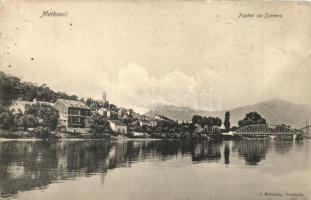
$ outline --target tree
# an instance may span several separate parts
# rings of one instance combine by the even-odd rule
[[[238,125],[241,127],[250,125],[261,124],[266,124],[266,119],[262,118],[261,115],[256,112],[251,112],[247,114],[246,114],[245,118],[241,120],[238,121]]]
[[[72,100],[77,100],[78,98],[78,97],[74,95],[70,96],[67,94],[63,92],[57,92],[56,94],[57,98],[65,99]]]
[[[192,122],[193,124],[197,124],[202,125],[203,123],[202,124],[203,120],[203,117],[199,115],[194,115],[192,118]]]
[[[14,128],[14,116],[11,111],[10,111],[4,107],[3,108],[0,104],[0,128],[7,129],[7,130],[10,129]]]
[[[41,126],[37,127],[34,129],[35,136],[39,138],[45,139],[49,138],[53,136],[51,133],[50,129],[48,127],[44,127]]]
[[[94,135],[98,133],[102,133],[106,132],[109,126],[108,122],[104,117],[97,113],[94,113],[90,118],[88,122],[89,125],[91,129],[91,131]]]
[[[16,124],[19,128],[20,126],[23,130],[27,130],[27,128],[32,128],[36,127],[39,123],[39,122],[38,118],[33,115],[29,114],[16,114],[15,116],[16,122]]]
[[[6,74],[5,73],[0,71],[0,104],[4,105],[5,106],[9,105],[12,101],[18,99],[27,101],[31,101],[35,98],[40,101],[54,102],[59,98],[73,100],[77,100],[78,98],[77,96],[73,95],[70,96],[63,92],[57,92],[57,93],[52,90],[45,84],[39,86],[36,84],[31,83],[27,82],[22,82],[19,78]]]
[[[90,109],[95,110],[98,108],[98,104],[97,101],[91,98],[87,98],[86,103],[86,104]]]
[[[291,126],[290,125],[280,124],[282,125],[277,125],[274,129],[273,131],[278,132],[286,131],[291,129]]]
[[[209,128],[210,129],[215,123],[215,118],[211,117],[207,117],[206,120],[206,124]]]
[[[13,99],[17,99],[19,92],[20,79],[19,78],[8,75],[0,71],[0,104],[5,105],[9,105]]]
[[[35,85],[29,82],[24,82],[24,84],[21,84],[20,87],[20,92],[18,93],[22,94],[24,94],[19,97],[19,98],[26,101],[31,101],[35,98],[37,97],[37,93],[38,87]]]
[[[36,99],[40,101],[52,102],[56,101],[57,97],[55,93],[49,89],[49,88],[46,84],[42,84],[41,86],[37,88],[37,90]]]
[[[214,122],[213,126],[215,126],[220,127],[222,123],[222,120],[220,118],[216,117],[215,119],[214,117]]]
[[[213,117],[205,117],[205,116],[203,117],[198,115],[194,115],[192,119],[192,124],[197,124],[201,126],[203,129],[206,125],[208,127],[208,131],[211,131],[214,125],[215,126],[220,127],[222,123],[222,120],[220,118],[216,117],[217,118]]]
[[[225,118],[224,122],[225,130],[228,131],[230,130],[230,113],[228,110],[225,114]]]
[[[35,117],[38,122],[37,125],[38,125],[49,128],[49,129],[53,130],[57,127],[58,121],[58,116],[59,118],[58,112],[55,108],[49,105],[36,103],[36,104],[31,105],[25,112],[25,115],[31,115],[31,117]],[[31,119],[31,123],[26,126],[31,126],[33,122],[34,121]]]

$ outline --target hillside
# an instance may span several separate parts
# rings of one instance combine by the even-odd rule
[[[305,120],[311,118],[311,107],[306,105],[301,105],[277,99],[272,99],[274,100],[270,100],[251,105],[244,106],[229,110],[231,114],[231,124],[235,126],[240,119],[244,118],[245,114],[253,111],[257,112],[267,119],[268,123],[278,124],[282,123],[290,125],[297,128],[304,126]],[[159,106],[145,113],[150,116],[157,114],[161,114],[173,119],[181,121],[184,120],[189,122],[194,114],[199,115],[219,117],[222,119],[224,118],[224,113],[227,111],[215,111],[211,112],[207,111],[196,111],[187,107],[187,111],[182,107],[167,105],[163,106]]]
[[[24,82],[19,78],[5,73],[1,71],[0,72],[0,105],[5,105],[5,106],[9,105],[12,101],[18,99],[27,101],[31,101],[35,98],[36,100],[50,102],[54,102],[59,98],[67,99],[72,100],[77,100],[78,98],[77,96],[73,95],[70,96],[63,92],[56,92],[52,90],[46,85],[45,84],[38,86],[37,84],[28,82]]]

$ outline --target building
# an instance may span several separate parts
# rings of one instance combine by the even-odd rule
[[[155,114],[154,119],[164,121],[169,121],[170,119],[164,116],[160,115],[156,115]]]
[[[104,117],[111,119],[116,119],[118,116],[118,112],[116,110],[109,108],[111,107],[105,108],[107,107],[102,107],[98,109],[97,108],[97,113],[103,116]]]
[[[107,108],[99,108],[97,111],[101,116],[109,118],[111,117],[111,113],[109,109]]]
[[[69,100],[63,99],[59,99],[55,102],[54,106],[59,112],[59,127],[61,128],[65,128],[65,131],[70,132],[78,132],[82,133],[86,132],[90,130],[86,125],[86,121],[88,117],[89,119],[90,113],[90,108],[83,103],[84,102]]]
[[[115,133],[127,134],[127,125],[122,122],[119,120],[108,120],[109,124],[110,127],[112,131],[117,132]]]
[[[13,112],[14,113],[25,113],[25,111],[33,105],[36,104],[52,106],[54,105],[53,103],[40,101],[36,101],[36,99],[33,99],[32,103],[31,101],[27,101],[17,100],[13,101],[11,105],[9,106],[9,110]]]
[[[107,99],[107,94],[105,90],[102,94],[102,96],[101,100],[100,100],[96,102],[97,104],[97,108],[104,108],[102,107],[106,108],[109,107],[109,101]]]
[[[133,137],[144,137],[148,134],[146,134],[142,132],[133,131],[132,134]]]
[[[155,120],[148,120],[150,121],[143,120],[139,120],[139,126],[141,127],[145,126],[154,127],[158,124],[157,123]]]

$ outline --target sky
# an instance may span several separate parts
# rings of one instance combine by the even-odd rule
[[[306,3],[284,2],[206,1],[179,1],[175,0],[165,1],[133,1],[129,0],[109,1],[14,1],[7,0],[0,3],[0,70],[28,81],[40,84],[46,83],[51,89],[77,95],[84,98],[89,97],[100,99],[103,91],[107,92],[108,99],[111,103],[130,108],[142,113],[160,104],[187,106],[195,109],[212,110],[230,109],[235,107],[252,104],[269,99],[281,99],[302,104],[310,104],[311,94],[311,24],[306,20],[311,18],[311,6]],[[239,18],[240,13],[263,14],[267,13],[283,15],[279,18]],[[67,17],[40,17],[44,11],[68,12]]]

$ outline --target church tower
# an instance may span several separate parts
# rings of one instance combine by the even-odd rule
[[[105,90],[104,89],[102,96],[102,101],[105,103],[107,100],[107,95]]]

